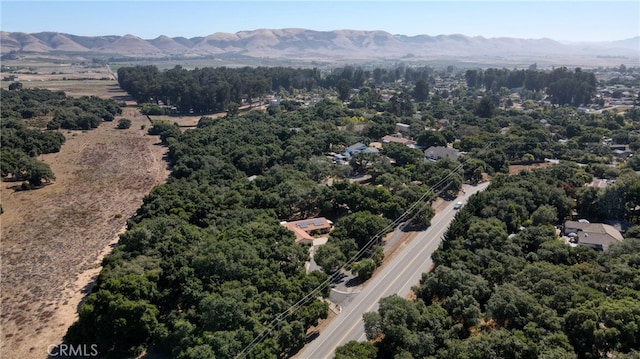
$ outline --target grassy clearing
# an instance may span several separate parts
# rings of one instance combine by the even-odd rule
[[[60,152],[41,156],[42,160],[49,164],[57,177],[55,183],[34,191],[14,192],[11,188],[15,183],[1,182],[0,195],[4,212],[1,216],[0,257],[2,261],[2,275],[0,279],[0,326],[2,330],[0,341],[0,353],[8,353],[17,358],[43,358],[47,356],[47,346],[60,342],[69,325],[75,321],[77,308],[100,269],[101,259],[109,250],[119,232],[141,204],[143,197],[156,185],[164,182],[169,174],[163,159],[166,149],[158,145],[158,137],[146,135],[150,124],[146,116],[141,115],[130,100],[129,104],[115,121],[102,123],[99,128],[91,131],[62,131],[67,140]],[[120,90],[114,80],[62,80],[58,74],[49,76],[41,81],[25,80],[34,75],[18,75],[25,88],[36,87],[65,91],[69,96],[92,95],[126,101],[129,96]],[[131,128],[124,130],[115,129],[117,122],[123,116],[133,121]],[[87,73],[77,73],[78,78],[83,78]],[[5,89],[9,82],[3,81],[1,85]]]

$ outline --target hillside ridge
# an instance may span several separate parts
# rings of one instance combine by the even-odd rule
[[[532,63],[538,61],[543,62],[551,57],[565,57],[589,59],[610,58],[633,65],[640,64],[640,36],[629,39],[607,42],[562,43],[549,38],[527,39],[508,37],[491,38],[459,34],[443,35],[417,35],[413,36],[393,34],[383,31],[346,30],[318,31],[296,28],[280,29],[261,29],[232,33],[216,32],[206,36],[192,38],[159,36],[154,39],[144,39],[132,34],[121,36],[83,36],[54,32],[29,33],[0,31],[0,53],[4,55],[10,53],[72,54],[159,58],[175,56],[186,58],[208,57],[220,55],[239,55],[258,58],[312,60],[350,61],[365,60],[412,60],[455,59],[459,60],[526,59]]]

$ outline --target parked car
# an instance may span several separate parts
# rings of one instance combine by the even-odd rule
[[[461,208],[463,204],[462,202],[456,202],[453,208],[456,210]]]

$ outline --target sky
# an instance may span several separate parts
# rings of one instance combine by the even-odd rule
[[[457,1],[364,1],[307,1],[303,0],[293,1],[205,1],[121,1],[58,1],[0,0],[0,31],[33,33],[47,31],[87,36],[131,34],[146,39],[152,39],[162,35],[191,38],[222,32],[234,33],[239,31],[260,29],[301,28],[320,31],[344,29],[359,30],[380,30],[392,33],[412,36],[422,34],[434,36],[439,35],[462,34],[470,36],[526,38],[530,39],[549,38],[559,41],[615,41],[640,36],[640,0],[610,1],[555,1],[551,0],[533,1],[514,0],[490,1],[475,0]]]

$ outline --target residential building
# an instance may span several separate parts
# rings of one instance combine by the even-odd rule
[[[462,153],[455,149],[446,147],[438,146],[433,146],[425,149],[425,156],[427,160],[435,161],[440,159],[447,158],[454,160],[458,159]]]
[[[396,131],[401,133],[408,134],[410,133],[410,125],[408,124],[400,123],[396,123]]]
[[[383,143],[400,143],[408,146],[409,145],[415,145],[416,143],[415,141],[407,138],[403,138],[402,136],[396,135],[387,135],[381,138]]]
[[[612,153],[615,157],[622,158],[626,158],[632,155],[633,153],[634,152],[629,149],[629,146],[625,145],[615,144],[610,144],[609,147],[611,149]]]
[[[600,251],[608,250],[609,245],[623,241],[623,237],[619,231],[611,225],[600,223],[588,223],[585,221],[566,221],[563,228],[563,234],[570,238],[570,243],[587,246]]]
[[[298,244],[306,244],[313,245],[313,242],[316,236],[329,233],[333,227],[333,222],[330,221],[323,217],[318,218],[314,218],[291,222],[285,222],[287,221],[280,222],[280,224],[293,232],[296,237],[295,242]]]
[[[342,155],[348,160],[353,156],[358,153],[375,153],[375,154],[379,153],[379,150],[373,147],[370,147],[362,143],[357,143],[355,144],[350,146],[346,148]]]

